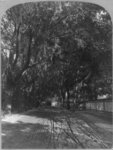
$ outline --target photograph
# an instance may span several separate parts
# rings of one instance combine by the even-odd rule
[[[1,149],[83,149],[113,149],[113,124],[112,120],[113,116],[112,87],[112,42],[113,14],[107,10],[112,10],[111,0],[110,1],[107,6],[107,0],[103,0],[104,4],[96,3],[85,0],[71,1],[39,1],[27,0],[18,2],[13,0],[9,2],[4,0],[0,0],[2,10],[5,10],[0,17],[0,49],[1,61],[0,65],[1,71],[0,75],[1,79],[0,85],[1,97]]]

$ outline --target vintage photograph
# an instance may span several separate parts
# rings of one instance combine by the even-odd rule
[[[112,106],[112,21],[109,12],[104,8],[96,4],[86,2],[68,1],[39,1],[35,2],[28,2],[21,4],[15,5],[5,11],[1,19],[1,72],[1,143],[2,149],[109,149],[113,148],[113,134],[112,115],[113,111]]]

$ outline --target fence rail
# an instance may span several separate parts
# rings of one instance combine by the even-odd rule
[[[86,102],[86,109],[97,110],[111,112],[113,112],[112,105],[112,100],[98,100],[96,101],[90,101]]]

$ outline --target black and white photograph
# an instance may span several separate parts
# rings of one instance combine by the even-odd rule
[[[90,2],[86,0],[80,1],[27,1],[13,5],[5,10],[2,14],[0,28],[0,36],[1,74],[0,72],[1,80],[0,86],[1,88],[1,149],[109,149],[113,148],[113,124],[112,120],[113,116],[112,97],[112,32],[112,23],[113,15],[108,11],[112,9],[109,4],[105,6],[97,3]],[[3,1],[8,5],[8,1]]]

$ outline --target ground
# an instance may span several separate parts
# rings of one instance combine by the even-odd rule
[[[13,114],[2,118],[2,148],[5,149],[19,149],[24,148],[22,149],[45,148],[111,148],[112,146],[113,141],[112,137],[113,133],[112,126],[112,114],[107,112],[87,111],[80,111],[70,112],[66,110],[57,108],[46,108],[42,108],[34,109],[23,113],[21,114]]]

